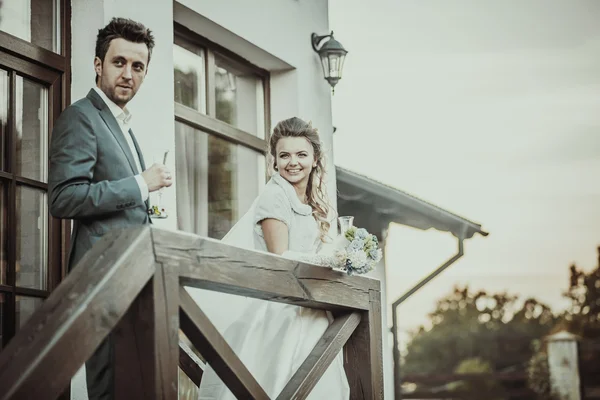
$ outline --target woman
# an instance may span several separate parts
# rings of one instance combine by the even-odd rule
[[[279,122],[276,126],[270,140],[270,153],[274,161],[273,167],[275,172],[245,218],[252,216],[252,226],[239,223],[235,227],[252,229],[254,249],[269,252],[288,257],[301,258],[316,254],[326,237],[330,227],[328,218],[329,210],[324,182],[324,167],[322,150],[317,131],[309,124],[296,117]],[[290,305],[253,299],[249,301],[240,318],[227,327],[222,335],[270,397],[276,398],[322,336],[330,322],[327,312]],[[343,400],[349,398],[349,389],[341,352],[332,363],[310,394],[309,399]],[[207,367],[199,388],[199,399],[235,399],[233,395],[211,369]],[[201,307],[204,302],[198,299]]]

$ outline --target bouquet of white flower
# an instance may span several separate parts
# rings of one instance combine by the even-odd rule
[[[382,251],[378,246],[378,240],[376,236],[371,234],[362,228],[351,227],[344,232],[337,241],[333,255],[333,267],[345,271],[348,275],[359,274],[363,274],[372,270],[382,257]]]
[[[286,251],[281,255],[285,258],[305,262],[326,267],[345,272],[349,275],[359,274],[363,274],[373,270],[382,257],[382,251],[379,247],[377,236],[371,234],[365,229],[352,226],[353,216],[344,216],[338,218],[340,225],[341,234],[336,237],[332,242],[324,243],[321,248],[318,254],[304,253],[293,251]]]

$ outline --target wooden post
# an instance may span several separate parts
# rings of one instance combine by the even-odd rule
[[[178,278],[168,273],[163,265],[157,263],[154,277],[144,288],[119,323],[113,334],[115,346],[115,394],[117,400],[126,399],[177,400],[178,379],[177,370],[179,359],[178,332]]]
[[[345,354],[345,368],[350,386],[350,400],[356,400],[370,399],[377,400],[383,400],[383,371],[382,348],[381,315],[381,308],[380,291],[369,290],[370,307],[368,312],[364,312],[360,323],[344,348]]]
[[[154,344],[156,335],[155,328],[154,299],[154,279],[148,283],[120,321],[112,334],[112,340],[114,344],[115,394],[116,400],[121,400],[137,398],[142,398],[150,400],[159,400],[160,389],[157,385],[161,383],[155,379],[157,372],[157,366],[155,362],[157,356]]]
[[[156,328],[157,330],[157,338],[156,345],[159,359],[157,361],[160,368],[157,372],[161,374],[159,379],[162,383],[162,391],[163,399],[177,400],[178,396],[178,376],[179,354],[179,278],[176,272],[167,264],[161,265],[157,265],[154,285],[155,291],[155,299],[157,306],[155,311],[157,320]]]

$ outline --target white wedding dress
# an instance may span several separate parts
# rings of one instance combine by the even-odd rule
[[[323,335],[331,321],[329,314],[325,311],[225,294],[187,287],[186,289],[223,335],[225,339],[271,399],[277,397]],[[284,253],[284,257],[306,260],[308,256],[316,254],[320,246],[319,231],[310,206],[301,203],[297,197],[294,188],[278,174],[274,174],[249,211],[223,240],[227,243],[241,247],[252,247],[259,251],[268,251],[259,222],[269,217],[283,221],[289,228],[289,252]],[[313,389],[308,398],[314,400],[347,400],[349,396],[349,387],[343,364],[343,354],[339,353]],[[236,399],[212,369],[207,365],[199,388],[198,400],[223,400]]]

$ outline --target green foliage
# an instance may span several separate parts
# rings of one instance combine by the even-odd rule
[[[443,374],[453,370],[456,374],[510,370],[527,370],[528,385],[536,394],[538,400],[555,400],[550,387],[547,357],[542,339],[550,333],[565,329],[583,339],[582,344],[600,339],[600,248],[597,268],[587,272],[575,265],[570,266],[569,288],[564,294],[570,301],[570,308],[556,317],[549,308],[535,299],[528,299],[521,304],[517,297],[504,293],[471,292],[468,287],[454,289],[452,293],[439,300],[435,310],[429,315],[431,324],[427,328],[423,326],[413,333],[407,347],[402,370],[403,374]],[[503,398],[497,382],[488,378],[450,383],[446,388],[467,393],[465,398],[469,399],[471,394],[481,396],[484,392],[486,399]],[[600,351],[589,351],[580,351],[580,372],[583,382],[594,382],[600,374]]]
[[[352,241],[356,232],[357,228],[353,226],[352,225],[345,233],[345,238],[350,241]]]
[[[558,398],[553,394],[550,381],[548,358],[546,351],[541,351],[541,342],[537,340],[535,346],[539,349],[528,362],[527,371],[527,386],[537,395],[536,400],[558,400]]]
[[[460,398],[466,400],[480,400],[484,393],[487,400],[502,400],[506,398],[505,390],[497,379],[490,376],[479,379],[472,379],[453,382],[447,386],[452,391],[461,393]],[[492,374],[494,370],[490,363],[478,357],[462,360],[455,369],[454,372],[459,375],[464,374]]]
[[[570,276],[569,289],[564,294],[571,302],[569,309],[562,316],[569,331],[583,338],[595,339],[600,338],[600,259],[596,268],[587,273],[575,265],[570,265]],[[600,247],[598,250],[600,258]]]
[[[559,327],[577,335],[580,339],[579,363],[581,380],[585,385],[596,384],[600,375],[600,352],[597,347],[600,342],[600,248],[598,248],[599,259],[595,268],[587,272],[575,265],[570,265],[570,273],[569,288],[564,294],[571,302],[570,307],[561,316]]]
[[[471,292],[468,287],[460,288],[456,287],[453,292],[438,301],[436,309],[430,316],[432,326],[427,329],[423,327],[413,334],[408,346],[402,370],[406,374],[417,373],[422,374],[447,373],[453,370],[464,360],[478,358],[490,364],[491,368],[498,370],[516,366],[524,366],[532,355],[531,341],[547,334],[554,324],[555,319],[549,307],[533,299],[528,299],[521,305],[516,297],[505,293],[490,294],[484,291]]]

